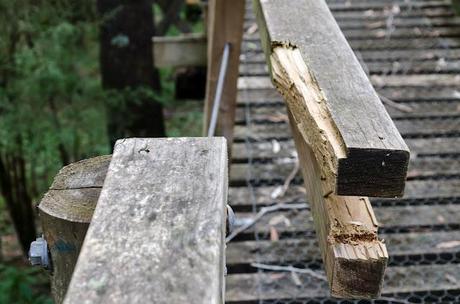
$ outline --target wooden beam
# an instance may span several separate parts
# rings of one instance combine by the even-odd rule
[[[207,45],[206,36],[202,34],[185,34],[175,37],[153,37],[153,50],[155,61],[155,67],[160,68],[168,67],[173,68],[191,66],[206,66],[207,62]]]
[[[52,262],[51,291],[55,303],[62,303],[72,276],[73,271],[98,199],[106,174],[111,156],[100,156],[68,165],[61,169],[54,179],[49,191],[45,194],[38,207],[43,233],[48,244]]]
[[[243,27],[245,10],[245,0],[235,0],[231,1],[223,0],[210,0],[208,7],[208,65],[206,92],[204,114],[204,133],[206,136],[210,123],[220,66],[224,49],[226,43],[230,43],[230,52],[227,71],[223,88],[222,98],[220,105],[216,129],[216,135],[223,136],[227,139],[229,147],[233,140],[233,130],[235,114],[239,65],[240,48],[243,31]]]
[[[316,159],[313,151],[305,141],[299,129],[304,126],[296,120],[288,109],[288,114],[297,151],[300,156],[300,162],[312,214],[324,264],[332,296],[342,298],[378,298],[382,287],[384,274],[388,258],[386,246],[378,239],[377,234],[378,223],[368,198],[364,197],[338,196],[329,191],[329,186],[325,180],[321,178],[320,162]]]
[[[324,0],[313,1],[305,0],[292,1],[286,0],[254,0],[262,43],[270,69],[273,82],[283,96],[292,114],[299,123],[299,130],[305,143],[309,144],[320,165],[321,178],[327,181],[327,190],[340,195],[359,195],[388,197],[401,196],[403,193],[409,157],[409,150],[397,130],[353,52],[334,19]]]
[[[178,138],[174,139],[126,139],[117,141],[102,191],[66,296],[65,303],[223,303],[224,241],[227,186],[227,158],[226,143],[223,138]]]

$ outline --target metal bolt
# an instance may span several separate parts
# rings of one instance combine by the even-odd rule
[[[38,237],[36,240],[31,243],[29,253],[29,260],[32,266],[41,266],[45,268],[45,269],[49,269],[50,263],[49,264],[48,248],[46,240],[42,237]]]
[[[226,233],[227,235],[231,233],[234,230],[235,226],[236,217],[230,205],[227,205],[227,222],[226,226],[227,230]]]

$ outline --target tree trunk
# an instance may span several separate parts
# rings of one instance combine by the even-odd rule
[[[166,1],[157,1],[163,13],[163,19],[157,26],[155,34],[158,36],[165,36],[169,28],[173,25],[177,26],[181,32],[186,33],[190,32],[191,30],[190,26],[186,23],[182,22],[180,19],[180,12],[181,8],[184,4],[184,0],[170,0]]]
[[[25,166],[24,160],[19,152],[19,155],[4,155],[0,157],[0,187],[1,193],[6,203],[10,216],[12,220],[20,243],[23,250],[24,255],[27,255],[30,244],[36,237],[36,232],[34,218],[34,212],[32,206],[32,200],[27,190]]]
[[[98,0],[97,4],[99,13],[103,19],[100,36],[100,59],[102,82],[105,89],[123,90],[128,89],[150,88],[157,92],[161,89],[158,72],[153,66],[152,38],[155,32],[152,5],[152,0]],[[161,104],[142,94],[133,94],[125,103],[122,111],[118,105],[108,105],[108,128],[109,136],[112,146],[117,138],[134,136],[147,137],[160,137],[165,136],[165,132],[162,108]]]

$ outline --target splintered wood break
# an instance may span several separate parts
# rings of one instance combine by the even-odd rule
[[[283,95],[288,108],[296,119],[304,142],[310,145],[320,165],[321,172],[327,181],[324,194],[331,190],[338,195],[390,197],[401,196],[403,194],[409,159],[409,150],[387,112],[329,10],[324,0],[311,1],[307,0],[254,0],[254,6],[263,48],[269,65],[272,79],[279,92]]]
[[[388,259],[386,245],[379,240],[377,235],[378,223],[367,197],[340,196],[333,194],[326,196],[322,195],[329,185],[327,181],[321,179],[320,163],[316,159],[312,148],[305,141],[300,131],[301,126],[288,108],[288,114],[297,151],[303,157],[299,158],[312,214],[324,264],[329,283],[332,296],[343,298],[375,298],[379,296],[382,288],[384,274]]]
[[[328,176],[325,191],[325,195],[335,192],[338,172],[339,159],[346,158],[346,152],[343,140],[333,120],[325,102],[325,98],[313,76],[310,73],[305,63],[299,50],[295,46],[279,44],[272,49],[272,53],[270,57],[273,82],[288,104],[292,114],[300,124],[299,129],[303,138],[312,148],[316,156],[319,156],[320,166],[322,176]]]

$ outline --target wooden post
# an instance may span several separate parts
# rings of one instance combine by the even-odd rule
[[[73,303],[224,303],[223,283],[224,265],[224,241],[227,188],[227,158],[226,141],[222,138],[137,139],[118,140],[101,194],[64,302]]]
[[[204,134],[207,135],[208,128],[210,123],[220,66],[225,43],[230,43],[230,53],[227,71],[223,88],[222,98],[220,105],[216,129],[216,135],[223,136],[227,139],[227,144],[231,146],[233,139],[233,130],[235,114],[237,90],[237,82],[239,70],[239,60],[245,10],[245,0],[210,0],[208,8],[208,66],[206,92],[204,114]]]
[[[48,244],[51,257],[53,270],[51,278],[52,293],[55,303],[62,303],[76,263],[85,236],[102,187],[110,160],[111,156],[100,156],[68,165],[60,170],[49,190],[44,196],[39,205],[39,210],[44,236]]]

